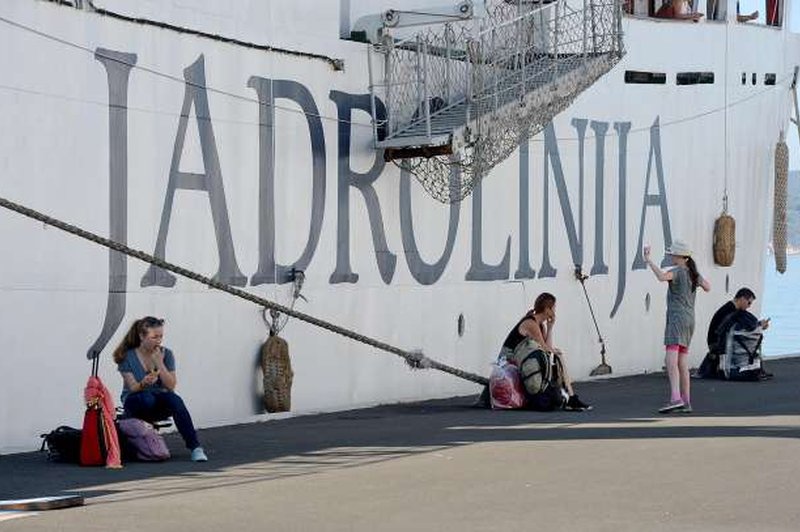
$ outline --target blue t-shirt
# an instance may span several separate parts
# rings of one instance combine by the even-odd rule
[[[129,349],[126,353],[124,360],[118,364],[118,371],[121,373],[131,373],[137,382],[141,381],[147,374],[136,353],[135,349]],[[175,361],[173,353],[169,348],[163,347],[165,367],[171,372],[175,372]],[[167,391],[160,378],[153,385],[145,389],[148,391]],[[125,400],[130,393],[139,393],[137,392],[131,392],[123,378],[123,389],[121,395],[121,401],[123,405]]]

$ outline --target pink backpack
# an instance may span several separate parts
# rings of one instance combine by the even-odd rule
[[[139,460],[148,461],[163,461],[170,458],[170,453],[164,439],[155,429],[152,425],[140,419],[134,418],[118,419],[118,425],[120,430],[124,435],[131,448],[135,450],[136,456]]]

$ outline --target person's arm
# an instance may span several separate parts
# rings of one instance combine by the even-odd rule
[[[742,311],[751,325],[751,328],[760,327],[763,331],[769,328],[770,318],[763,319],[759,320],[754,314],[746,310]]]
[[[137,381],[132,372],[122,372],[121,374],[124,382],[127,388],[130,392],[139,392],[146,389],[156,381],[157,377],[151,374],[146,375],[141,381]]]
[[[710,351],[717,343],[719,338],[717,332],[720,324],[726,316],[730,314],[729,310],[729,304],[727,303],[722,306],[715,312],[710,321],[707,334],[707,343]]]
[[[677,14],[673,16],[674,19],[687,20],[697,21],[705,15],[702,13],[698,13],[692,12],[694,13],[681,14]]]
[[[742,15],[737,13],[737,22],[742,23],[758,19],[759,15],[759,11],[755,11],[747,15]]]
[[[701,275],[700,275],[698,280],[699,284],[704,291],[706,292],[710,292],[711,288],[711,286],[710,282]]]
[[[645,245],[644,250],[644,257],[645,261],[655,275],[658,280],[664,282],[672,281],[673,277],[672,271],[664,271],[659,268],[651,259],[650,254],[650,247]]]
[[[552,346],[552,331],[555,323],[555,319],[553,318],[545,321],[543,325],[545,333],[544,336],[544,340],[547,345]]]
[[[534,340],[543,348],[548,351],[553,351],[553,347],[549,342],[550,335],[548,331],[548,338],[545,338],[539,325],[535,319],[527,319],[519,326],[519,332],[525,336]]]
[[[670,18],[680,20],[693,20],[695,22],[704,16],[702,13],[693,12],[689,3],[685,0],[673,0],[668,4],[664,4],[669,6],[662,16],[662,18]]]
[[[162,347],[155,355],[155,359],[156,369],[158,370],[157,377],[161,379],[162,385],[168,390],[173,391],[177,384],[176,372],[174,370],[174,362],[167,359],[171,357],[171,352],[168,357],[166,349]]]

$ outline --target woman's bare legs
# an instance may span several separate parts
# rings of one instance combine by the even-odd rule
[[[691,405],[690,396],[690,377],[688,359],[688,352],[685,352],[678,355],[679,386],[680,397],[686,406]]]
[[[681,386],[679,364],[679,357],[678,350],[668,349],[665,355],[665,364],[669,381],[670,395],[670,402],[673,403],[681,401]]]
[[[558,350],[554,351],[555,358],[557,357],[562,373],[563,384],[564,388],[570,396],[574,395],[575,393],[572,385],[572,381],[568,371],[564,355],[562,351]]]

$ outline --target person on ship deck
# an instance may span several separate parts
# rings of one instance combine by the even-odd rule
[[[696,22],[704,16],[704,14],[693,11],[691,6],[689,0],[668,0],[657,10],[654,16],[656,18],[674,19],[685,20],[689,20]]]

